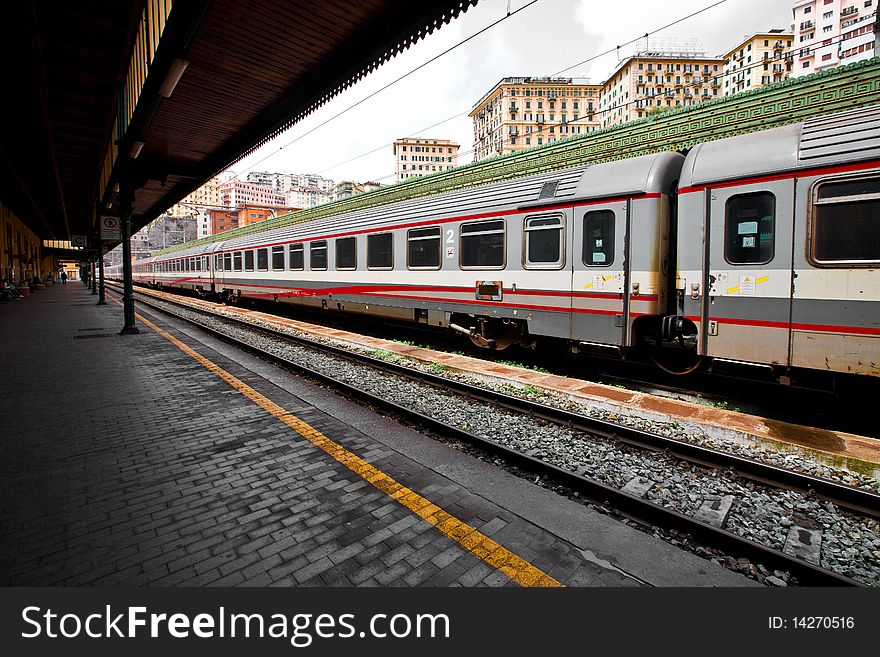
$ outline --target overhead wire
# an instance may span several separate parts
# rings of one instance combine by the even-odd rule
[[[683,22],[727,2],[727,0],[718,0],[698,10],[690,13],[662,26],[649,31],[644,34],[621,43],[613,48],[597,53],[583,60],[559,70],[548,77],[555,77],[566,71],[578,67],[615,52],[619,52],[620,48],[637,42]],[[319,173],[324,173],[372,154],[393,145],[393,142],[383,145],[344,161],[335,164],[324,169]],[[470,114],[467,109],[430,126],[421,129],[411,134],[414,136],[455,119]],[[458,153],[459,157],[473,153],[473,150]],[[372,178],[372,180],[384,180],[390,176],[385,176],[381,178]]]

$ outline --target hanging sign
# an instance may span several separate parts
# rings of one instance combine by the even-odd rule
[[[119,240],[121,239],[119,222],[119,218],[111,216],[101,216],[101,239],[106,241]]]

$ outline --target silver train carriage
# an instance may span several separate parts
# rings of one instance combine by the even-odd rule
[[[247,297],[419,322],[463,332],[477,345],[499,349],[544,338],[563,339],[575,348],[623,353],[636,346],[664,346],[723,361],[767,367],[784,377],[797,368],[880,377],[880,107],[817,118],[804,123],[697,145],[687,155],[663,153],[545,174],[403,202],[184,249],[135,262],[134,282],[217,294],[230,301]]]
[[[681,174],[678,201],[677,284],[681,330],[693,338],[696,353],[719,359],[757,363],[779,369],[800,368],[873,376],[880,374],[880,109],[873,107],[813,119],[803,123],[698,145],[689,152]]]

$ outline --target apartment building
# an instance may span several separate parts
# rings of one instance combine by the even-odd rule
[[[285,195],[270,186],[234,179],[219,184],[220,205],[227,208],[234,208],[246,205],[286,207]]]
[[[222,177],[216,176],[194,191],[166,211],[167,215],[178,217],[190,216],[196,221],[197,237],[200,238],[211,235],[211,220],[207,211],[212,208],[216,208],[221,206],[220,186]]]
[[[724,55],[723,95],[728,96],[771,84],[782,82],[792,77],[792,61],[791,57],[793,34],[780,29],[774,29],[747,37]]]
[[[723,74],[725,59],[716,57],[706,57],[704,53],[684,51],[643,51],[623,60],[602,87],[598,110],[600,123],[603,128],[646,117],[662,108],[679,108],[714,99],[721,95],[721,78]]]
[[[340,200],[360,194],[364,192],[364,188],[362,184],[352,181],[340,181],[334,186],[333,195],[333,200]]]
[[[249,172],[246,176],[246,181],[271,187],[276,191],[285,194],[296,188],[314,190],[317,196],[324,195],[329,197],[334,186],[334,181],[316,174],[305,174],[274,172]]]
[[[396,174],[396,181],[400,182],[409,178],[422,176],[450,169],[457,166],[460,145],[450,140],[421,138],[399,138],[393,144],[393,153],[395,158]]]
[[[588,80],[573,78],[560,78],[506,77],[501,80],[478,101],[469,114],[473,122],[474,138],[473,149],[475,161],[548,143],[577,134],[594,130],[599,126],[597,113],[602,86],[590,84]]]
[[[209,209],[208,213],[211,223],[212,233],[215,234],[261,222],[285,214],[296,211],[302,208],[279,206],[266,206],[255,204],[245,204],[237,207]]]
[[[874,57],[874,43],[873,24],[875,20],[877,0],[795,0],[793,8],[793,43],[792,47],[793,63],[792,77],[797,77]]]

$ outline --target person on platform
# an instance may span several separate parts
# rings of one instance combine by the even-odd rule
[[[5,279],[0,279],[0,301],[10,301],[22,298],[13,281],[8,281]]]
[[[62,271],[60,275],[61,280],[62,284],[66,284],[67,280],[67,276],[66,271]]]

